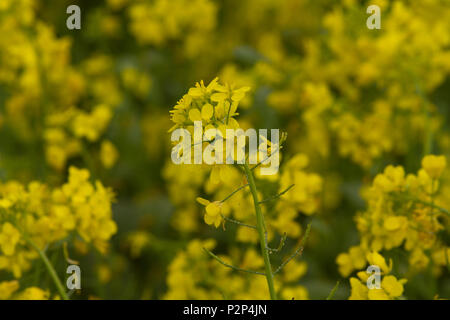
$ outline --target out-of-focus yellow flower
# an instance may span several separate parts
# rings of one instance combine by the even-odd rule
[[[112,277],[112,273],[111,269],[108,265],[104,264],[102,264],[98,266],[97,271],[99,279],[100,282],[104,284],[109,283]]]
[[[392,268],[392,260],[389,261],[389,266],[386,262],[385,258],[377,252],[368,252],[366,256],[369,263],[369,264],[378,266],[386,274],[390,272]]]
[[[147,246],[150,244],[150,236],[148,233],[141,231],[135,231],[128,235],[127,240],[126,239],[127,244],[130,248],[130,255],[134,258],[141,256],[142,250]]]
[[[446,167],[446,160],[445,156],[441,156],[429,155],[425,157],[424,157],[422,161],[422,166],[423,168],[432,179],[439,179],[442,174],[442,173]]]
[[[68,182],[60,187],[52,189],[47,186],[37,182],[31,182],[26,187],[16,182],[12,181],[0,185],[0,197],[9,201],[10,205],[2,209],[2,217],[8,218],[15,217],[14,222],[5,222],[0,227],[0,269],[12,272],[16,278],[21,277],[22,273],[31,267],[31,261],[38,257],[37,252],[27,244],[25,236],[33,241],[37,246],[42,248],[49,244],[57,242],[66,238],[71,234],[77,233],[84,241],[93,244],[99,251],[104,252],[110,238],[117,231],[117,226],[112,219],[111,204],[113,200],[113,193],[97,181],[94,186],[89,180],[90,174],[87,170],[70,167]]]
[[[0,300],[6,300],[10,299],[13,294],[19,289],[19,282],[16,280],[12,280],[14,281],[8,281],[0,282]]]
[[[19,242],[20,238],[20,234],[18,230],[11,224],[7,222],[2,225],[0,235],[0,247],[4,255],[8,256],[12,256],[14,254],[16,245]]]
[[[381,281],[378,289],[375,285],[373,288],[369,288],[367,282],[369,276],[365,271],[357,272],[358,278],[354,277],[350,277],[351,293],[349,300],[389,300],[399,298],[403,293],[404,288],[403,285],[408,281],[405,279],[398,280],[395,276],[389,274],[392,268],[392,262],[391,260],[388,267],[384,257],[377,252],[371,252],[367,254],[367,262],[372,265],[378,266],[382,271],[378,276]]]
[[[366,258],[364,250],[359,246],[354,246],[350,248],[348,253],[342,253],[337,256],[336,261],[338,265],[340,273],[345,277],[349,276],[355,269],[362,269],[366,264]]]
[[[99,105],[89,114],[81,112],[76,116],[74,120],[73,125],[74,134],[78,137],[84,137],[91,141],[96,141],[104,130],[112,117],[112,113],[109,106],[103,105]]]
[[[152,1],[146,0],[131,4],[128,11],[131,22],[129,27],[131,32],[141,45],[151,44],[159,47],[164,45],[170,41],[176,41],[181,42],[184,54],[190,57],[197,55],[202,49],[208,45],[209,34],[216,25],[216,4],[210,0],[160,0]]]
[[[149,94],[150,89],[152,84],[152,80],[146,73],[140,72],[135,68],[129,68],[124,69],[121,74],[123,83],[126,88],[135,94],[140,98],[146,98]]]
[[[167,282],[168,290],[164,298],[169,300],[174,299],[199,299],[208,297],[211,299],[221,299],[224,297],[231,299],[269,299],[266,280],[264,277],[243,277],[213,260],[201,249],[204,248],[211,250],[217,245],[213,239],[201,240],[195,239],[190,242],[185,250],[180,251],[172,261],[168,269]],[[226,263],[235,264],[233,261],[239,258],[243,260],[242,267],[247,268],[261,268],[263,264],[262,258],[257,254],[255,250],[239,250],[235,248],[231,250],[229,255],[222,254],[218,256]],[[308,299],[308,292],[306,288],[300,285],[280,280],[275,283],[276,289],[281,293],[281,297],[285,299],[295,299],[297,300]]]
[[[37,287],[29,287],[23,291],[18,294],[15,298],[17,300],[47,300],[51,297],[48,291]]]
[[[104,140],[101,145],[100,150],[100,157],[101,161],[104,166],[104,167],[108,169],[113,167],[117,161],[118,157],[119,157],[119,153],[114,145],[110,141],[106,140]]]
[[[289,287],[285,288],[281,291],[281,295],[283,299],[290,300],[308,300],[309,296],[308,292],[306,288],[302,286],[298,286],[294,287]]]
[[[361,240],[361,246],[366,252],[373,251],[377,252],[385,249],[389,250],[393,248],[402,247],[407,250],[411,271],[417,272],[426,269],[430,262],[430,258],[423,252],[431,249],[432,256],[439,257],[433,253],[441,252],[446,246],[437,236],[438,232],[444,228],[443,222],[435,217],[444,214],[445,210],[438,207],[432,203],[439,197],[439,186],[434,179],[438,179],[442,174],[446,161],[445,157],[427,156],[422,160],[423,168],[418,171],[417,175],[410,174],[405,176],[405,172],[402,166],[388,166],[383,173],[376,176],[372,185],[364,195],[368,202],[368,207],[365,212],[359,213],[355,219]],[[360,266],[354,266],[347,252],[338,256],[337,262],[339,266],[340,273],[344,276],[348,276],[353,270],[360,269]],[[385,273],[389,272],[390,266],[384,265],[378,253],[369,253],[368,258],[371,263],[379,265]],[[440,259],[439,267],[444,267],[445,263]]]

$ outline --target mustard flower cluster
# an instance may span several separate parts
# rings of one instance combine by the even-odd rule
[[[423,158],[422,167],[416,175],[412,174],[406,175],[402,166],[388,166],[383,173],[376,176],[371,187],[363,192],[368,204],[367,210],[358,214],[355,218],[360,238],[360,244],[350,248],[347,253],[341,253],[336,260],[341,274],[345,277],[349,276],[353,271],[362,269],[366,264],[366,256],[371,252],[383,252],[397,248],[404,249],[408,258],[409,270],[413,273],[424,271],[431,265],[434,273],[439,275],[448,264],[450,253],[450,249],[440,237],[439,233],[448,230],[448,212],[443,206],[448,204],[442,201],[440,195],[442,175],[446,166],[446,157],[430,155]],[[353,287],[357,281],[353,279],[351,283]],[[388,273],[385,267],[384,272]]]
[[[189,185],[197,185],[196,189],[204,183],[204,191],[208,194],[213,194],[218,200],[212,202],[208,200],[199,198],[198,202],[205,206],[205,221],[218,227],[223,220],[223,216],[229,216],[232,212],[235,218],[245,221],[252,221],[253,213],[240,210],[243,204],[251,206],[251,198],[248,192],[237,193],[227,201],[220,201],[237,188],[242,187],[244,179],[238,169],[229,165],[213,165],[207,181],[202,177],[209,166],[187,165],[178,166],[171,164],[166,167],[165,176],[169,179],[177,179],[178,183],[169,183],[174,186],[173,199],[177,204],[179,198],[192,199],[191,188],[185,186],[184,193],[177,192],[180,183],[184,185],[181,178]],[[231,85],[220,85],[216,77],[207,87],[201,81],[182,98],[171,112],[172,121],[176,123],[170,131],[181,127],[186,128],[193,134],[193,121],[202,121],[205,128],[216,128],[224,137],[226,128],[235,129],[241,127],[234,116],[238,115],[237,110],[239,103],[244,97],[249,88],[232,89]],[[287,228],[280,232],[287,232],[288,229],[293,230],[290,234],[297,237],[300,233],[300,229],[297,223],[293,221],[299,211],[309,215],[317,211],[319,201],[318,196],[322,187],[322,181],[318,175],[305,173],[302,169],[308,165],[308,158],[304,155],[298,155],[289,161],[281,177],[279,186],[280,192],[292,185],[297,185],[294,193],[283,195],[277,210],[281,214],[272,223],[280,229]],[[245,235],[245,228],[240,228],[238,239],[253,238]],[[169,171],[175,173],[169,175]]]
[[[370,276],[366,271],[361,271],[357,273],[357,277],[350,277],[351,293],[349,300],[390,300],[403,298],[402,297],[404,286],[408,281],[405,279],[398,279],[393,275],[390,274],[392,267],[392,261],[391,259],[387,265],[385,258],[376,252],[368,252],[366,258],[369,265],[378,266],[381,270],[380,274],[381,282],[379,288],[375,287],[369,288],[367,284]]]
[[[39,182],[32,182],[25,186],[13,180],[0,185],[0,269],[10,272],[17,278],[30,269],[32,261],[39,256],[34,247],[42,248],[54,245],[63,240],[68,240],[72,236],[76,236],[78,240],[91,244],[101,252],[106,252],[109,239],[117,230],[116,224],[112,219],[111,204],[113,197],[112,191],[104,186],[98,181],[93,185],[89,180],[89,174],[87,170],[70,167],[68,182],[59,187],[53,189]]]
[[[245,93],[251,89],[248,87],[243,87],[239,89],[235,89],[229,85],[222,85],[218,82],[218,78],[214,78],[206,87],[203,82],[196,83],[195,87],[191,88],[183,97],[171,111],[171,119],[175,124],[170,131],[180,128],[187,128],[193,135],[194,121],[204,121],[205,129],[214,128],[220,130],[225,137],[226,129],[235,129],[239,128],[239,124],[234,117],[238,115],[237,110],[240,101],[245,97]]]
[[[172,41],[181,41],[182,47],[188,57],[197,55],[201,48],[207,45],[208,38],[207,36],[214,28],[216,24],[216,6],[214,2],[210,0],[158,0],[154,1],[144,0],[140,0],[132,4],[128,9],[130,21],[129,27],[131,32],[140,44],[147,45],[162,46]]]
[[[448,295],[445,285],[449,270],[450,250],[448,245],[450,176],[444,156],[425,156],[417,173],[407,174],[416,169],[417,155],[434,153],[449,156],[450,142],[447,93],[450,73],[450,7],[447,0],[370,0],[321,1],[299,0],[102,0],[82,7],[82,30],[68,32],[62,22],[65,5],[51,6],[43,0],[0,0],[0,222],[0,299],[55,299],[66,298],[27,280],[41,252],[53,253],[66,243],[78,253],[87,253],[91,246],[108,255],[86,268],[98,276],[79,295],[90,298],[91,288],[113,284],[99,295],[114,299],[122,273],[138,270],[135,279],[146,279],[129,297],[179,299],[273,299],[307,299],[309,294],[302,281],[309,266],[299,259],[309,230],[302,225],[313,220],[313,232],[306,251],[316,258],[312,275],[325,274],[326,283],[311,290],[311,297],[318,297],[335,283],[328,266],[335,258],[340,275],[350,280],[350,299],[404,299],[423,295],[416,280],[424,275],[435,281],[439,294]],[[204,131],[214,128],[223,137],[226,129],[246,129],[263,126],[283,128],[293,140],[258,145],[258,158],[282,148],[280,172],[267,177],[250,164],[176,165],[170,161],[169,131],[185,128],[194,136],[194,121],[202,121]],[[129,212],[129,224],[139,227],[119,236],[118,250],[106,250],[118,227],[111,217],[112,192],[94,177],[124,193],[118,212]],[[381,8],[381,30],[368,30],[365,25],[367,6],[374,4]],[[381,266],[381,288],[367,288],[367,266]],[[197,79],[210,79],[217,74],[221,77],[206,84],[202,80],[184,92]],[[356,195],[360,181],[365,209]],[[167,106],[182,97],[167,116]],[[292,249],[294,259],[282,259]],[[345,296],[341,285],[335,298]],[[303,238],[295,246],[291,238]],[[386,163],[402,164],[384,168]]]
[[[288,118],[292,132],[301,133],[301,151],[311,156],[329,159],[335,151],[342,157],[350,159],[365,169],[369,169],[382,156],[389,153],[406,154],[417,140],[429,139],[429,132],[437,132],[442,129],[441,116],[429,97],[443,84],[450,71],[448,43],[450,26],[449,22],[450,10],[445,1],[437,0],[424,3],[405,1],[368,1],[361,3],[350,1],[332,6],[327,10],[303,1],[284,1],[280,6],[271,1],[258,2],[258,13],[248,8],[248,16],[263,20],[270,12],[273,30],[258,29],[258,36],[252,44],[263,57],[245,69],[229,63],[222,72],[238,78],[250,78],[254,86],[268,86],[271,90],[266,100],[269,105]],[[356,24],[366,19],[365,10],[370,3],[379,5],[383,13],[383,32],[374,32]],[[287,13],[296,6],[308,12],[316,12],[314,19],[296,19]],[[299,37],[288,33],[289,27],[314,36]],[[250,28],[254,21],[249,18],[240,22]],[[331,146],[336,143],[336,150]]]
[[[304,169],[309,165],[309,160],[307,156],[303,154],[297,154],[285,163],[279,182],[279,191],[280,193],[293,185],[292,192],[287,192],[282,195],[277,203],[275,208],[277,215],[271,223],[281,233],[286,232],[288,236],[297,237],[300,235],[301,228],[298,222],[296,221],[299,213],[302,213],[308,216],[317,213],[320,205],[320,196],[323,189],[323,183],[322,178],[317,174],[313,173],[309,173]]]
[[[239,103],[244,97],[249,88],[245,87],[234,89],[229,85],[221,85],[216,77],[211,83],[205,86],[202,80],[189,90],[171,111],[171,119],[175,124],[169,131],[179,128],[186,128],[193,136],[194,132],[194,121],[201,121],[205,131],[209,129],[216,129],[225,138],[226,129],[239,129],[239,124],[234,117],[238,115],[237,110]],[[196,195],[203,189],[208,193],[220,192],[218,196],[225,196],[224,193],[233,191],[235,187],[240,185],[242,181],[237,169],[227,165],[175,165],[171,163],[166,165],[164,176],[170,183],[171,193],[173,201],[180,206],[180,211],[184,217],[188,216],[194,217],[197,210],[195,206]],[[229,205],[213,202],[210,206],[208,200],[199,201],[208,208],[204,217],[205,221],[218,227],[221,223],[223,214],[229,215],[230,210]],[[186,223],[187,218],[179,225],[184,229],[194,230],[194,222]],[[241,205],[239,195],[232,202],[237,204],[236,210]],[[184,186],[185,193],[178,192],[180,185]],[[220,184],[223,188],[218,188]]]
[[[0,300],[46,300],[50,299],[50,294],[47,290],[43,290],[37,287],[29,287],[21,291],[19,291],[20,286],[19,281],[15,280],[10,281],[6,281],[0,282]],[[54,299],[59,299],[59,296],[55,296]]]
[[[112,116],[112,112],[109,106],[103,105],[98,105],[89,113],[75,109],[69,109],[63,112],[49,115],[46,128],[44,133],[44,137],[47,144],[46,152],[47,160],[51,166],[60,170],[64,168],[68,160],[71,156],[78,155],[83,152],[83,144],[82,139],[92,142],[97,141],[106,128]],[[103,140],[100,151],[102,164],[108,168],[113,166],[117,158],[117,151],[114,145],[106,140]]]
[[[293,264],[283,263],[275,273],[286,267],[287,273],[279,282],[274,282],[268,254],[276,252],[283,247],[286,236],[299,237],[302,233],[302,228],[296,220],[300,212],[309,215],[317,212],[319,205],[319,196],[322,189],[322,178],[316,174],[307,173],[304,168],[308,166],[308,157],[300,154],[287,161],[281,176],[277,174],[267,177],[252,173],[247,163],[235,165],[215,164],[209,170],[203,165],[166,165],[166,176],[171,184],[177,181],[186,186],[184,193],[179,192],[180,183],[174,185],[173,198],[181,203],[195,191],[203,191],[211,200],[197,196],[197,202],[204,207],[204,222],[217,228],[221,226],[236,225],[236,241],[256,243],[260,240],[263,258],[257,256],[256,251],[251,250],[241,256],[245,261],[247,254],[252,254],[253,265],[247,266],[253,268],[266,268],[265,272],[259,274],[266,277],[269,288],[269,296],[265,291],[261,297],[256,294],[243,294],[241,289],[240,294],[235,297],[236,293],[226,293],[234,298],[274,298],[276,290],[283,297],[307,298],[307,290],[301,286],[286,287],[284,291],[280,289],[283,281],[287,284],[297,281],[306,267],[305,263],[291,262]],[[238,105],[250,88],[246,87],[236,90],[230,85],[220,85],[216,77],[207,87],[201,81],[180,100],[171,112],[171,119],[175,124],[170,131],[180,128],[186,128],[194,134],[194,121],[205,121],[204,127],[216,129],[224,138],[226,129],[241,127],[236,119]],[[167,298],[202,298],[203,294],[197,283],[205,281],[201,275],[207,271],[196,271],[197,266],[205,268],[203,260],[208,261],[211,257],[232,269],[237,269],[226,263],[222,258],[230,263],[235,262],[228,258],[215,256],[210,250],[214,246],[213,242],[205,242],[209,247],[204,251],[193,252],[193,248],[200,249],[201,243],[196,240],[188,246],[187,254],[195,255],[195,259],[186,258],[184,253],[176,257],[169,269],[168,284],[170,288]],[[263,153],[270,157],[281,149],[286,138],[283,134],[281,143],[274,145],[265,139],[259,146],[258,154],[260,162],[253,169],[264,164]],[[264,194],[256,189],[254,178],[272,184],[272,189],[279,190],[278,194],[263,200]],[[266,286],[264,277],[257,278],[246,285],[239,275],[230,274],[239,288],[258,286]],[[269,242],[275,238],[276,234],[273,229],[283,235],[279,249],[269,249]],[[216,270],[208,270],[212,279],[223,279],[229,284],[225,276],[230,270],[222,271],[220,276],[214,274]],[[262,203],[276,202],[273,213],[268,210],[271,206]],[[187,212],[180,208],[180,213],[175,214],[178,219],[182,213],[184,220]],[[194,277],[186,269],[190,266],[198,276]],[[237,271],[244,269],[240,265]],[[263,222],[266,215],[267,222]]]
[[[0,8],[1,19],[0,30],[5,36],[0,41],[0,84],[8,89],[8,95],[1,113],[0,129],[11,130],[17,143],[37,143],[44,139],[46,160],[51,167],[59,171],[65,169],[69,158],[80,157],[85,153],[86,145],[90,145],[100,140],[112,117],[114,108],[120,101],[118,81],[111,71],[111,63],[108,59],[95,57],[86,60],[79,69],[71,63],[71,41],[68,37],[58,38],[51,27],[35,17],[36,3],[28,0],[11,1],[7,0]],[[105,154],[119,154],[113,145],[98,153],[101,164],[109,169],[115,161],[104,162]],[[87,98],[90,102],[91,110],[82,107]]]

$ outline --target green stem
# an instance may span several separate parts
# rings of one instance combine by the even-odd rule
[[[244,168],[252,195],[253,199],[257,222],[256,226],[260,241],[261,253],[263,257],[265,266],[265,274],[267,281],[271,299],[275,300],[277,299],[275,289],[274,287],[273,274],[268,251],[265,239],[265,224],[264,219],[259,202],[256,186],[253,174],[249,167],[247,163],[245,163]]]
[[[248,184],[246,184],[240,187],[235,190],[225,198],[220,202],[222,203],[228,200],[229,199],[235,194],[241,190],[248,186]]]
[[[336,285],[335,285],[326,299],[327,300],[333,300],[333,298],[339,286],[340,282],[341,281],[337,281]]]
[[[213,258],[223,265],[236,271],[244,272],[254,274],[265,276],[265,273],[260,272],[251,270],[244,269],[237,267],[236,267],[225,262],[216,255],[207,249],[205,248],[203,248],[206,253],[207,253]]]
[[[247,224],[227,217],[222,214],[221,215],[222,219],[223,219],[228,222],[230,222],[236,224],[240,226],[246,227],[257,230],[256,226]]]
[[[38,253],[40,257],[44,263],[52,279],[56,286],[59,293],[64,300],[69,300],[69,298],[53,266],[47,257],[44,251],[41,250],[30,238],[26,237],[25,238],[25,239]]]
[[[262,200],[259,202],[260,204],[268,202],[279,198],[286,193],[292,188],[296,185],[294,184],[291,185],[283,191],[276,195],[266,199]]]
[[[298,256],[301,256],[303,253],[304,247],[307,240],[308,239],[311,228],[311,223],[309,223],[307,227],[304,235],[300,242],[300,245],[298,249],[288,258],[283,262],[281,264],[273,273],[275,275],[281,271],[291,260]]]

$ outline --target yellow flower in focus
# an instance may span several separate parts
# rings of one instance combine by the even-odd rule
[[[203,121],[202,123],[204,128],[212,129],[214,128],[219,129],[224,137],[226,128],[235,129],[239,128],[239,124],[234,117],[239,114],[236,112],[239,104],[244,98],[246,94],[250,89],[249,87],[244,87],[237,89],[228,84],[222,85],[218,82],[218,78],[214,78],[206,87],[203,81],[196,83],[195,87],[189,89],[188,91],[171,111],[171,120],[176,124],[168,131],[170,132],[178,128],[187,128],[192,131],[194,121]]]
[[[205,199],[199,197],[198,196],[197,201],[198,202],[206,207],[205,211],[204,220],[208,225],[213,225],[217,228],[221,224],[222,220],[222,203],[219,201],[211,202]]]

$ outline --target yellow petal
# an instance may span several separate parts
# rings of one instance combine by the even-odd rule
[[[383,278],[381,285],[384,290],[392,297],[398,297],[402,295],[403,291],[403,286],[401,282],[397,280],[395,276],[389,275]]]
[[[384,228],[388,230],[389,231],[391,231],[399,229],[401,225],[399,217],[388,217],[384,222]]]
[[[197,196],[196,201],[202,205],[206,206],[210,204],[210,201],[206,199],[199,197],[198,198]]]
[[[372,289],[368,291],[368,296],[369,300],[390,300],[390,298],[383,289]]]
[[[188,95],[192,97],[199,97],[203,95],[201,94],[203,94],[201,89],[196,87],[197,88],[193,88],[189,89]]]
[[[200,111],[198,109],[194,108],[189,111],[189,119],[194,122],[195,121],[201,121],[202,119]]]
[[[227,96],[225,93],[215,93],[211,95],[211,101],[218,102],[225,100]]]
[[[205,104],[202,109],[201,114],[202,119],[206,120],[210,120],[212,118],[213,114],[213,107],[212,105],[208,103],[209,104]]]
[[[351,291],[351,295],[348,300],[367,300],[368,298],[368,290],[369,290],[366,285],[362,283],[359,279],[353,277],[351,278],[350,279]]]
[[[220,206],[218,201],[211,203],[207,205],[206,209],[207,215],[214,217],[215,217],[220,214],[221,210],[221,206]]]
[[[214,223],[215,219],[215,217],[213,217],[207,214],[204,215],[204,220],[206,224],[211,225]]]

